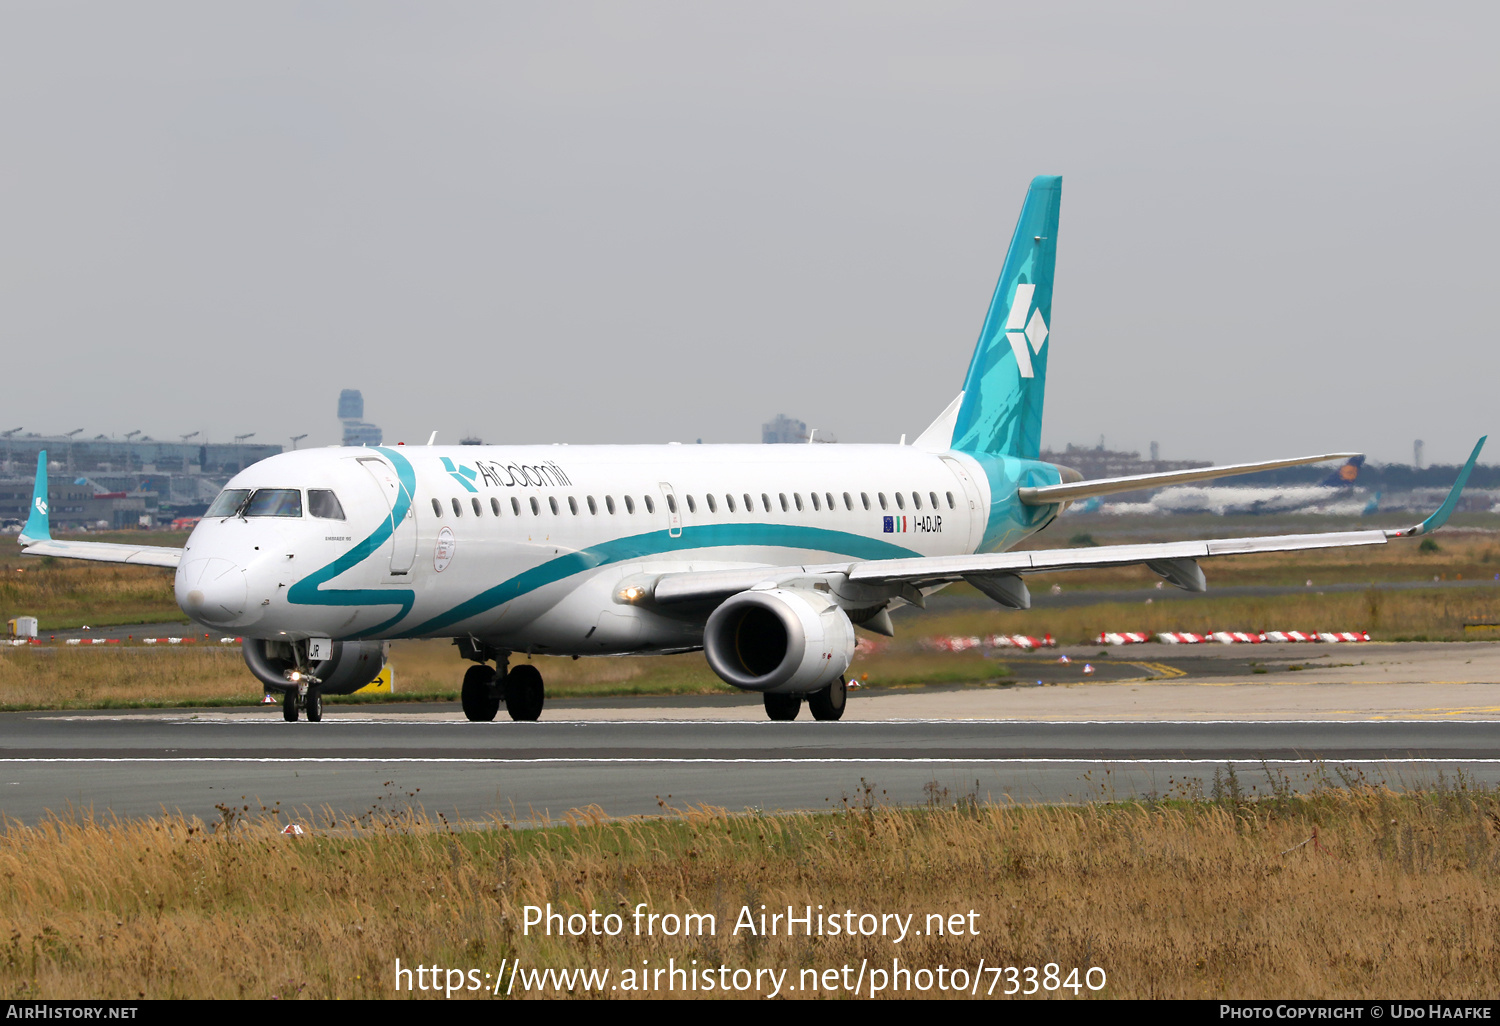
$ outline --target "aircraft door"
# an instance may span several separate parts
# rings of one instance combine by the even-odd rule
[[[669,482],[660,482],[659,486],[663,496],[669,524],[669,537],[680,538],[682,533],[682,524],[680,511],[673,487]]]
[[[383,460],[363,457],[357,460],[374,478],[386,500],[392,525],[390,574],[395,575],[407,575],[414,564],[417,546],[417,533],[413,498],[392,467]]]
[[[942,461],[959,481],[962,489],[960,504],[967,506],[968,540],[967,552],[976,552],[981,541],[988,521],[988,511],[983,508],[982,496],[971,475],[958,461],[944,456]]]

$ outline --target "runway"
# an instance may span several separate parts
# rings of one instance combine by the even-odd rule
[[[1057,653],[1006,656],[1017,679],[1006,685],[872,688],[854,692],[842,723],[771,723],[754,695],[550,700],[540,723],[468,723],[453,704],[327,706],[323,723],[284,723],[278,709],[0,713],[0,814],[32,823],[49,812],[138,817],[176,811],[213,820],[222,808],[290,811],[307,824],[413,804],[451,821],[544,821],[592,805],[613,816],[654,815],[700,803],[736,811],[818,810],[879,801],[910,804],[963,798],[1056,802],[1212,793],[1215,776],[1247,793],[1362,782],[1403,786],[1500,785],[1500,643],[1424,643],[1333,646],[1132,646],[1107,653],[1078,646],[1070,664],[1057,663]],[[1099,666],[1093,678],[1081,676],[1088,659]]]
[[[350,710],[313,725],[240,714],[7,714],[0,718],[0,812],[27,821],[68,809],[131,817],[171,811],[217,819],[217,807],[288,810],[311,824],[415,803],[452,821],[557,819],[571,809],[596,805],[612,816],[651,815],[695,804],[759,810],[826,809],[874,801],[915,804],[964,796],[1015,801],[1074,801],[1207,792],[1231,764],[1245,793],[1363,781],[1405,786],[1462,780],[1490,785],[1500,783],[1500,723],[1489,721],[1178,721],[1174,722],[959,720],[776,723],[739,720],[593,720],[476,724],[453,718],[394,718]]]

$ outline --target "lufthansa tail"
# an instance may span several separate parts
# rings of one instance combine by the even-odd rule
[[[1048,349],[1061,189],[1061,176],[1038,176],[1032,181],[964,383],[964,390],[952,434],[953,450],[1035,459],[1039,456]]]

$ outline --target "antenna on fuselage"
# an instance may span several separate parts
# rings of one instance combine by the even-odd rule
[[[434,430],[431,434],[427,443],[425,443],[429,446],[434,445],[438,434],[438,430]]]

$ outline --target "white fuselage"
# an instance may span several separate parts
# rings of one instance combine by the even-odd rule
[[[990,505],[989,487],[978,464],[968,456],[889,445],[670,445],[651,446],[502,446],[333,448],[286,453],[251,466],[230,481],[225,489],[297,489],[300,515],[206,517],[189,538],[175,582],[178,602],[191,617],[218,629],[262,639],[442,637],[470,636],[508,650],[582,654],[689,649],[702,645],[702,619],[677,619],[618,600],[620,582],[639,574],[960,554],[977,551]],[[314,517],[310,489],[333,491],[343,518]]]

